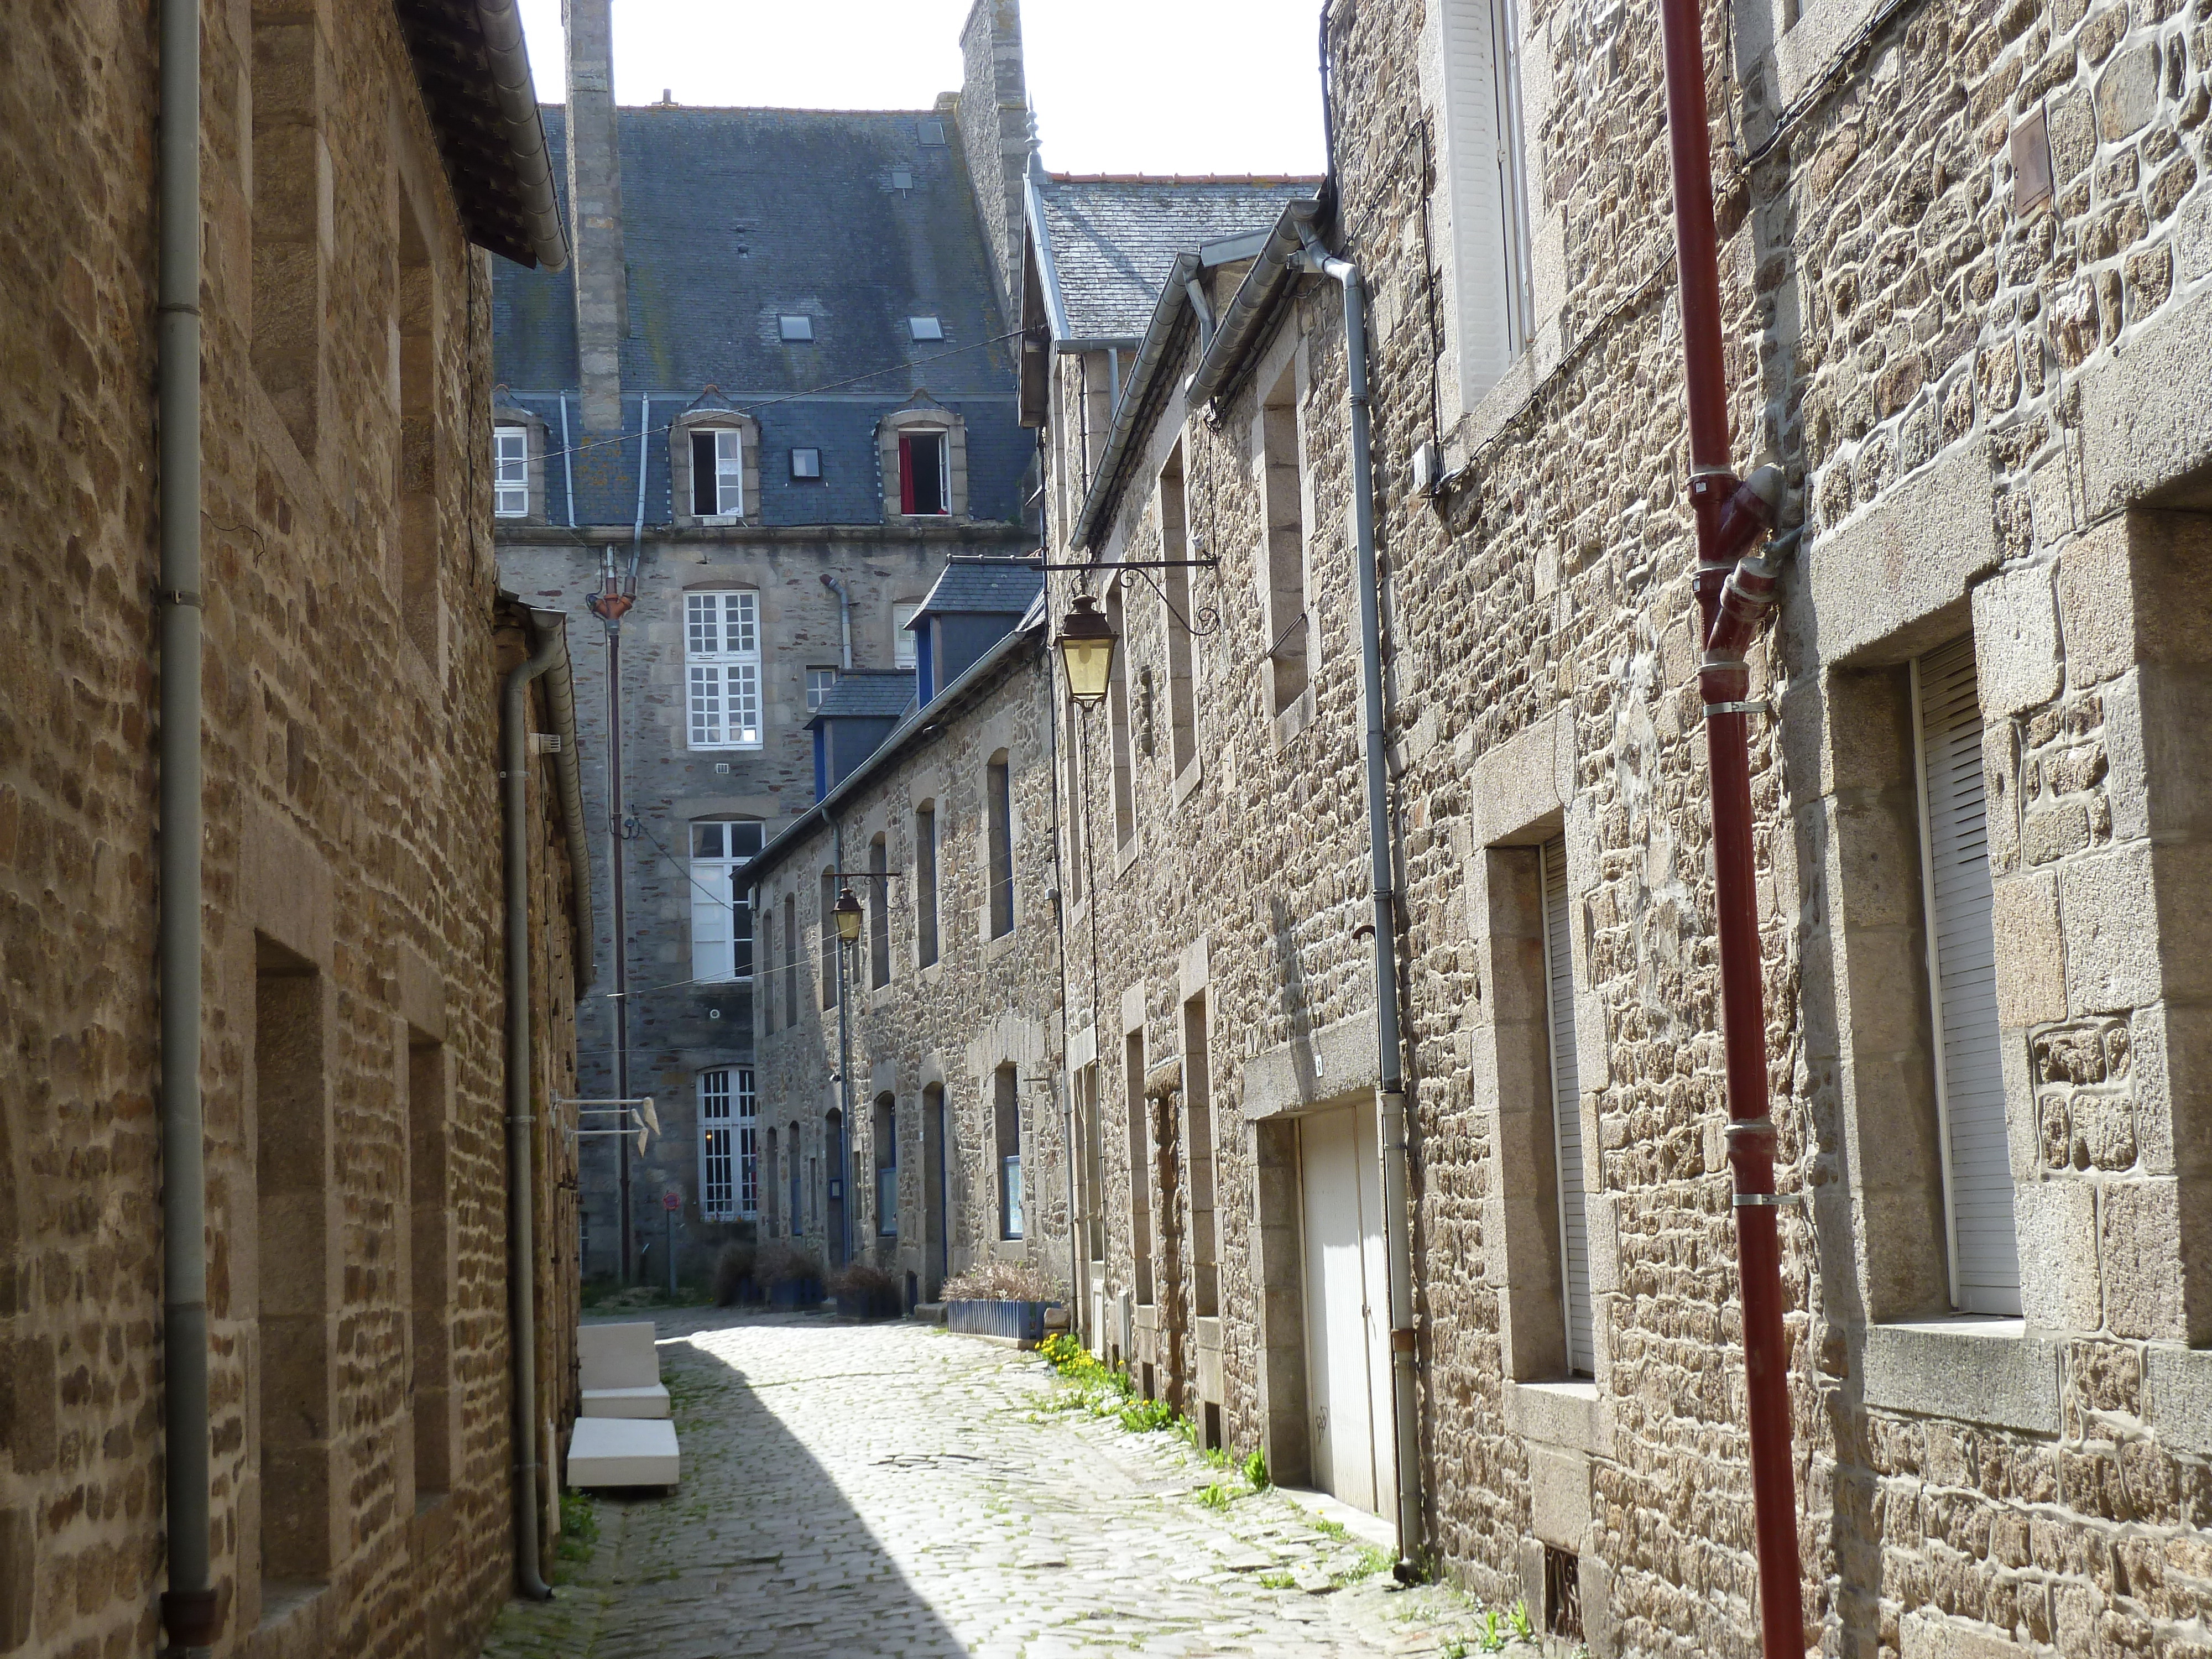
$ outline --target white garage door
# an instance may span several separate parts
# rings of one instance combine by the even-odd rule
[[[1346,1501],[1377,1514],[1394,1513],[1396,1492],[1388,1352],[1388,1274],[1382,1234],[1376,1119],[1370,1104],[1312,1115],[1300,1121],[1309,1401],[1316,1485]]]

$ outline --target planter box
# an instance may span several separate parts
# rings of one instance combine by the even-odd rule
[[[840,1293],[836,1299],[839,1316],[862,1321],[878,1320],[896,1316],[898,1309],[896,1292],[855,1294]]]
[[[770,1286],[769,1299],[771,1305],[781,1308],[811,1309],[818,1306],[823,1297],[823,1287],[817,1280],[782,1280]]]
[[[956,1300],[945,1303],[946,1327],[956,1334],[992,1337],[1033,1346],[1046,1335],[1046,1310],[1060,1304],[1037,1301],[997,1301]]]

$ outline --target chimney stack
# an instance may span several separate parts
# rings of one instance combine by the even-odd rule
[[[1036,147],[1027,100],[1018,0],[975,0],[961,33],[964,77],[958,100],[957,121],[969,176],[993,258],[994,273],[1005,316],[1018,317],[1024,185],[1030,153]]]
[[[622,430],[621,349],[628,329],[619,153],[611,71],[611,0],[565,0],[568,185],[573,216],[574,281],[583,427],[587,433],[611,434]]]

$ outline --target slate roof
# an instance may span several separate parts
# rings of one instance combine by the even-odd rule
[[[829,112],[646,106],[617,109],[630,332],[623,343],[624,441],[570,453],[579,525],[630,524],[637,506],[637,419],[647,396],[656,429],[713,386],[762,426],[761,516],[770,526],[881,523],[884,495],[874,432],[882,416],[923,389],[966,422],[970,517],[1012,520],[1021,514],[1020,478],[1034,458],[1034,440],[1016,424],[1012,353],[996,300],[988,247],[956,143],[922,144],[921,124],[951,127],[938,111]],[[580,441],[573,276],[498,263],[493,280],[494,358],[501,402],[538,414],[548,426],[547,519],[566,524],[570,507],[559,451],[560,394],[568,393],[572,441]],[[647,456],[645,522],[672,522],[665,434],[656,430]],[[566,179],[565,108],[540,107],[555,174]],[[801,447],[822,451],[822,480],[792,481],[788,452]],[[784,343],[778,319],[790,313],[812,319],[813,342]],[[908,317],[937,316],[944,340],[912,341]]]
[[[1025,615],[1043,587],[1043,573],[1036,568],[1018,561],[1000,559],[986,560],[954,557],[924,599],[914,623],[930,614]]]
[[[1179,252],[1195,251],[1201,244],[1265,230],[1276,221],[1286,202],[1312,194],[1320,179],[1125,177],[1033,174],[1071,338],[1135,340],[1146,331],[1162,280]]]
[[[897,719],[915,703],[917,678],[914,671],[854,671],[843,672],[825,696],[816,714],[808,723],[810,729],[819,721],[840,718]]]

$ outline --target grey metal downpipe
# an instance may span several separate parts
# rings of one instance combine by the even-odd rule
[[[529,684],[566,658],[565,629],[559,617],[532,612],[535,650],[507,675],[502,696],[501,766],[507,970],[506,1079],[510,1330],[513,1346],[513,1432],[515,1443],[515,1553],[517,1590],[526,1600],[547,1601],[554,1595],[541,1574],[538,1522],[539,1463],[536,1430],[533,1093],[531,1062],[527,788],[528,759],[527,706]]]
[[[1383,677],[1380,643],[1379,583],[1375,542],[1364,283],[1355,264],[1330,256],[1309,228],[1302,227],[1306,268],[1336,281],[1342,291],[1353,478],[1353,526],[1358,568],[1365,731],[1364,756],[1373,900],[1374,974],[1379,1049],[1378,1103],[1386,1251],[1389,1260],[1392,1370],[1398,1493],[1396,1576],[1404,1583],[1417,1577],[1421,1526],[1407,1123],[1396,969],[1395,896],[1389,828]]]
[[[841,1108],[839,1140],[834,1173],[842,1190],[839,1215],[840,1267],[853,1262],[853,1216],[855,1205],[850,1164],[854,1110],[849,1012],[851,982],[846,972],[848,948],[840,938],[836,943],[837,986],[840,1054],[839,1076]],[[840,821],[831,818],[834,868],[841,872],[846,868]],[[841,890],[844,880],[840,875],[836,882]]]
[[[161,1060],[164,1304],[163,1386],[167,1584],[161,1595],[161,1619],[175,1653],[194,1656],[211,1650],[220,1626],[220,1602],[211,1573],[204,1143],[201,1094],[203,825],[201,276],[201,6],[198,0],[162,0],[160,16],[158,360],[159,528],[159,909],[157,952]]]
[[[841,615],[841,660],[842,672],[850,672],[854,665],[851,622],[851,606],[848,589],[840,577],[824,572],[819,579],[824,586],[836,594],[839,601]]]

